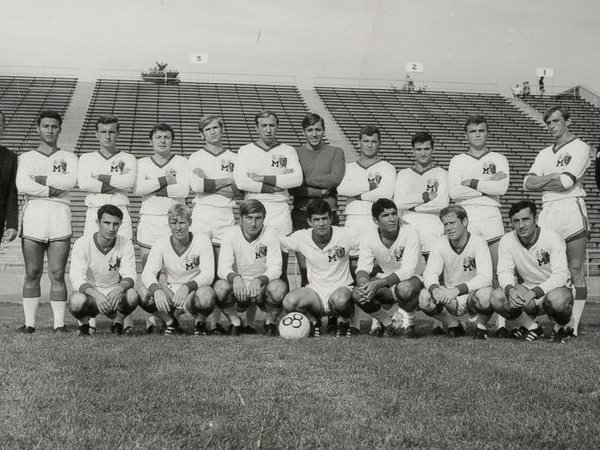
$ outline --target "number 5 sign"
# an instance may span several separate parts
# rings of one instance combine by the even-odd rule
[[[407,62],[405,65],[405,71],[408,72],[422,73],[424,70],[423,63],[415,62]]]
[[[190,54],[189,57],[189,61],[190,63],[199,64],[207,64],[209,59],[209,55],[207,54]]]

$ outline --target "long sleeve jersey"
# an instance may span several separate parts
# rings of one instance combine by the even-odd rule
[[[233,187],[227,187],[216,191],[215,180],[219,179],[228,178],[233,180],[233,174],[237,159],[237,155],[231,151],[225,150],[216,156],[204,149],[201,149],[189,156],[190,172],[190,184],[191,190],[195,195],[194,202],[196,206],[203,205],[215,207],[221,207],[231,209],[236,205],[233,199]],[[200,177],[192,172],[197,168],[201,169],[207,177]]]
[[[419,213],[433,214],[436,215],[449,204],[448,183],[448,174],[446,170],[438,166],[434,166],[424,172],[420,172],[413,168],[409,168],[400,170],[397,175],[394,196],[394,201],[400,211],[413,211]],[[435,193],[436,197],[430,200],[430,193]]]

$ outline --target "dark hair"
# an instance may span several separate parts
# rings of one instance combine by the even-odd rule
[[[114,116],[101,116],[97,119],[96,124],[96,131],[100,130],[99,129],[99,124],[107,125],[115,123],[117,126],[117,131],[119,131],[119,121],[118,117]]]
[[[391,200],[387,198],[380,198],[374,202],[371,209],[373,219],[378,219],[381,214],[387,209],[394,209],[397,213],[398,209],[395,203]]]
[[[466,133],[468,125],[476,125],[485,124],[486,128],[489,132],[489,127],[487,123],[487,121],[484,116],[480,115],[472,115],[467,118],[467,119],[464,126],[464,130]]]
[[[421,143],[431,142],[432,149],[434,146],[434,140],[432,136],[429,132],[424,131],[422,132],[418,132],[414,134],[411,140],[411,145],[413,149],[416,144]]]
[[[154,134],[158,131],[169,132],[171,133],[172,140],[176,139],[175,138],[175,133],[172,127],[169,125],[165,123],[157,123],[152,129],[149,134],[150,139],[152,139]]]
[[[549,118],[549,117],[557,111],[559,111],[565,121],[569,119],[571,116],[570,112],[565,106],[561,105],[556,105],[551,107],[546,110],[543,116],[543,120],[546,124]]]
[[[54,119],[58,121],[60,126],[62,126],[63,119],[60,113],[56,111],[52,110],[43,110],[38,114],[37,121],[37,125],[40,126],[42,119],[47,118],[49,118]]]
[[[262,213],[263,217],[266,217],[266,209],[263,203],[258,200],[254,199],[248,199],[240,203],[239,209],[241,217],[251,214],[258,213]]]
[[[332,209],[329,203],[322,199],[313,199],[308,205],[306,210],[306,214],[309,221],[313,215],[328,214],[331,218],[332,214]]]
[[[276,124],[279,125],[279,119],[276,113],[270,110],[263,110],[255,115],[255,125],[258,126],[258,121],[261,117],[262,118],[274,117],[276,121]]]
[[[449,205],[441,210],[439,214],[440,221],[443,217],[444,217],[450,214],[454,213],[458,219],[462,222],[463,220],[468,219],[468,216],[466,211],[463,206],[457,205]]]
[[[517,213],[524,209],[528,209],[532,212],[534,217],[536,216],[537,212],[537,206],[532,200],[526,199],[515,203],[511,205],[508,215],[510,219]]]
[[[206,114],[201,117],[198,125],[199,129],[200,132],[203,133],[203,129],[207,126],[213,121],[216,120],[221,128],[222,130],[224,127],[224,122],[222,118],[218,115],[216,114]]]
[[[381,141],[381,133],[378,127],[370,125],[361,128],[359,134],[359,140],[361,140],[364,135],[368,136],[372,136],[376,134],[378,136],[378,140]]]
[[[313,112],[309,113],[303,118],[302,123],[302,129],[305,130],[310,126],[314,125],[320,122],[324,130],[325,128],[325,124],[323,118],[319,115]]]
[[[103,214],[107,214],[111,216],[116,217],[121,221],[123,220],[123,213],[117,206],[110,204],[103,204],[98,210],[97,215],[98,221],[101,221]]]

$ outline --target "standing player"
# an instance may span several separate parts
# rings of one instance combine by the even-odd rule
[[[446,326],[449,337],[459,337],[464,335],[465,331],[458,318],[466,313],[474,314],[477,318],[477,327],[474,339],[488,339],[488,333],[486,325],[492,313],[490,298],[492,291],[492,266],[490,254],[484,238],[468,231],[469,221],[464,207],[454,205],[443,209],[440,213],[446,236],[439,239],[432,248],[423,277],[425,286],[419,297],[419,306],[424,313],[438,320]],[[443,276],[443,285],[441,285],[440,276]]]
[[[540,324],[534,321],[532,317],[545,314],[556,322],[551,339],[562,343],[567,341],[571,333],[565,328],[571,318],[573,299],[570,284],[565,242],[557,233],[550,229],[540,227],[536,225],[536,205],[532,201],[524,200],[512,205],[509,214],[514,230],[501,238],[499,246],[498,276],[500,287],[494,290],[491,299],[493,310],[509,320],[515,320],[521,326],[512,332],[513,337],[522,338],[527,341],[534,341],[543,335],[543,330]]]
[[[43,272],[44,254],[48,255],[48,274],[51,282],[50,301],[54,317],[54,331],[63,332],[68,331],[63,321],[66,309],[67,291],[64,277],[70,246],[70,239],[72,234],[69,190],[75,187],[77,182],[78,160],[74,153],[59,149],[57,143],[61,130],[62,116],[57,111],[43,111],[38,115],[37,128],[41,141],[39,148],[20,154],[16,178],[16,186],[20,193],[24,195],[26,201],[23,209],[21,233],[22,239],[22,247],[26,271],[23,286],[23,303],[25,323],[19,330],[26,333],[34,333],[36,325],[36,314],[40,298],[40,280]]]
[[[232,326],[230,334],[239,335],[243,328],[237,310],[244,311],[254,302],[266,313],[265,334],[273,336],[277,335],[277,318],[281,311],[283,299],[288,290],[284,281],[279,278],[281,274],[281,252],[279,238],[275,230],[263,226],[266,212],[263,204],[254,199],[249,199],[240,204],[240,227],[232,228],[223,241],[219,255],[218,274],[220,279],[215,282],[214,287],[220,308],[231,322]]]
[[[81,236],[74,244],[71,256],[70,277],[74,290],[69,299],[69,308],[72,315],[79,320],[79,335],[89,335],[89,318],[96,317],[99,313],[113,319],[115,324],[114,329],[117,334],[123,334],[123,320],[136,308],[139,298],[134,286],[137,275],[134,249],[131,240],[119,235],[118,231],[123,217],[122,211],[114,205],[102,205],[98,211],[98,232]]]
[[[18,221],[18,206],[16,182],[17,162],[17,155],[5,147],[0,145],[0,240],[4,239],[8,242],[12,241],[17,237]],[[0,137],[2,136],[5,122],[4,114],[0,110]]]
[[[464,127],[466,138],[469,144],[469,152],[458,154],[452,158],[448,169],[450,197],[458,204],[464,207],[469,219],[469,232],[480,235],[486,240],[490,250],[494,274],[496,270],[498,256],[498,241],[504,233],[504,227],[500,207],[500,196],[504,195],[508,189],[510,178],[508,160],[504,155],[490,150],[487,145],[489,131],[486,119],[482,116],[476,115],[468,117]],[[504,318],[499,317],[496,335],[502,337],[507,335]]]
[[[292,290],[286,295],[283,301],[284,312],[300,312],[306,314],[311,322],[314,336],[320,336],[321,316],[330,315],[339,317],[340,322],[337,329],[338,336],[352,336],[350,321],[354,313],[351,285],[353,281],[349,268],[349,252],[356,247],[356,241],[353,233],[345,229],[331,225],[333,215],[329,203],[321,199],[314,199],[307,207],[307,215],[311,228],[297,231],[290,235],[280,237],[283,246],[292,251],[301,252],[306,259],[309,285]]]
[[[290,192],[294,197],[292,213],[293,231],[310,228],[306,215],[306,208],[312,199],[322,198],[329,203],[333,211],[333,225],[339,225],[339,218],[336,212],[337,208],[337,187],[342,180],[345,172],[345,160],[343,150],[337,147],[325,144],[323,140],[325,131],[325,125],[322,117],[314,113],[310,113],[302,120],[302,128],[307,142],[296,149],[302,170],[303,176],[303,181],[301,186],[291,189]],[[301,255],[297,255],[303,287],[308,283],[306,267],[306,263]]]
[[[571,325],[573,335],[577,336],[579,323],[587,297],[587,288],[584,270],[584,264],[588,234],[588,221],[584,198],[586,194],[581,181],[590,164],[591,151],[588,145],[573,135],[569,128],[571,124],[570,113],[564,106],[553,106],[546,111],[543,118],[555,143],[541,150],[537,156],[524,181],[524,188],[529,191],[542,192],[543,207],[539,217],[539,226],[556,231],[566,242],[566,249],[570,275],[576,291]]]
[[[406,337],[416,337],[414,325],[414,313],[418,306],[418,300],[423,284],[415,274],[421,251],[419,236],[416,229],[398,217],[398,210],[393,201],[384,198],[376,201],[372,207],[372,216],[377,226],[377,231],[366,232],[360,242],[359,257],[356,278],[356,287],[353,292],[354,301],[359,307],[383,325],[382,335],[392,326],[393,318],[388,309],[397,302],[406,313],[407,319],[404,325]],[[383,272],[370,278],[376,262]]]
[[[265,225],[273,228],[282,236],[290,234],[293,228],[288,200],[289,196],[288,189],[301,185],[303,174],[296,150],[292,147],[277,141],[277,133],[279,122],[277,115],[271,111],[263,111],[255,115],[256,130],[259,136],[259,140],[241,147],[238,152],[237,163],[234,168],[234,179],[238,188],[247,192],[246,197],[261,201],[266,209]],[[288,253],[283,253],[282,258],[282,273],[281,278],[289,285],[287,278],[287,269]]]
[[[148,294],[140,298],[140,306],[166,323],[165,335],[169,335],[182,333],[177,317],[185,311],[196,318],[194,335],[206,335],[206,319],[214,309],[216,302],[215,291],[210,287],[214,278],[214,258],[210,240],[203,234],[190,233],[191,213],[186,206],[176,203],[168,211],[169,226],[173,235],[160,238],[151,249],[141,277],[143,285],[148,290]],[[165,283],[157,281],[161,271],[165,276]]]

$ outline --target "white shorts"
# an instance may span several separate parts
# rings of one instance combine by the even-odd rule
[[[71,217],[70,205],[60,202],[42,199],[34,199],[26,202],[23,208],[21,230],[21,237],[30,240],[42,243],[46,243],[68,239],[72,236]]]
[[[98,220],[97,216],[99,207],[88,207],[86,213],[86,218],[84,228],[84,234],[91,234],[97,232],[99,228],[97,220]],[[118,234],[128,239],[133,239],[133,235],[132,224],[130,216],[126,206],[117,206],[123,213],[123,219]]]
[[[481,235],[489,244],[498,240],[503,236],[505,232],[501,213],[499,208],[494,206],[470,205],[462,205],[467,212],[469,224],[468,229],[471,233]]]
[[[266,210],[266,215],[264,225],[275,229],[280,236],[285,236],[291,233],[293,230],[290,205],[286,202],[263,202]]]
[[[583,198],[577,197],[573,197],[555,201],[544,203],[538,218],[539,227],[552,229],[560,235],[566,241],[579,237],[583,234],[587,233],[589,225],[586,206]]]
[[[192,222],[190,228],[193,233],[204,233],[209,237],[214,245],[219,245],[226,235],[231,227],[235,225],[234,215],[231,208],[215,207],[204,205],[195,205],[192,214]]]
[[[346,216],[346,221],[344,227],[354,233],[357,241],[360,241],[362,235],[377,229],[377,226],[373,220],[372,216],[368,215],[359,215],[354,214]],[[355,258],[359,256],[359,248],[354,248],[349,251],[349,256]]]
[[[434,214],[412,212],[408,212],[402,216],[402,219],[415,227],[419,235],[422,247],[422,253],[430,253],[432,246],[438,239],[444,235],[444,230],[443,225],[438,216]]]
[[[312,289],[316,293],[320,300],[324,316],[331,313],[329,306],[329,299],[334,292],[341,287],[345,286],[338,286],[317,287],[310,284],[305,287]],[[353,290],[351,286],[346,286],[349,290]]]
[[[105,287],[95,287],[95,289],[99,291],[101,294],[105,296],[118,286],[120,285],[118,284],[116,284],[111,286]]]
[[[165,236],[170,235],[171,232],[169,227],[167,215],[140,215],[136,235],[136,241],[139,246],[149,249],[155,244],[157,240]]]

